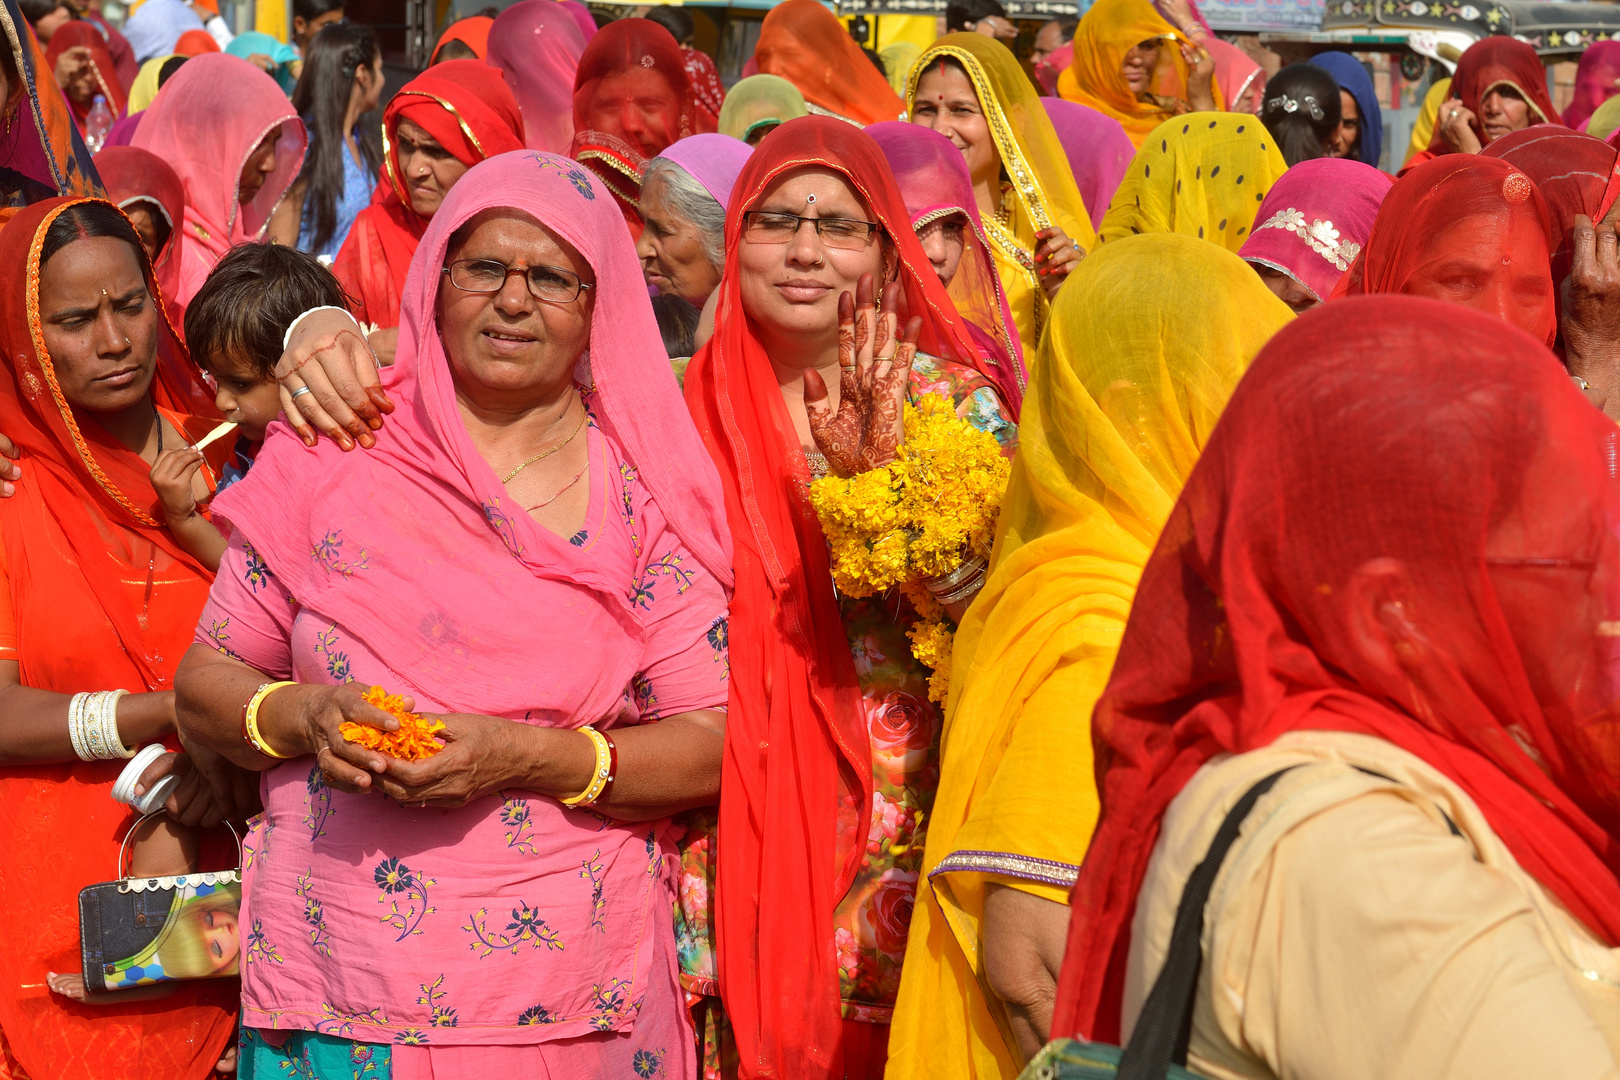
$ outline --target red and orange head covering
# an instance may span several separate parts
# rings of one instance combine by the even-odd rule
[[[816,0],[784,0],[771,9],[763,21],[754,57],[760,73],[783,77],[796,86],[812,109],[863,125],[903,118],[904,103],[831,11]]]
[[[487,16],[472,16],[457,21],[448,26],[439,39],[429,60],[430,66],[439,62],[439,55],[447,43],[454,41],[461,42],[471,49],[479,60],[487,57],[490,31],[495,20]]]
[[[89,49],[91,73],[95,84],[92,92],[103,96],[114,117],[121,116],[126,108],[127,90],[120,81],[104,37],[95,24],[85,20],[74,19],[66,23],[53,34],[46,51],[46,59],[53,71],[60,56],[72,47]],[[90,102],[79,102],[70,98],[69,103],[81,128],[92,106]]]
[[[1475,116],[1470,125],[1483,147],[1490,141],[1480,122],[1481,104],[1493,88],[1506,87],[1515,91],[1529,105],[1529,123],[1533,125],[1558,122],[1558,115],[1546,89],[1546,70],[1533,46],[1508,36],[1490,36],[1477,41],[1462,54],[1452,79],[1450,94]],[[1429,153],[1439,156],[1454,152],[1437,126],[1429,147]]]
[[[389,103],[384,116],[385,168],[390,186],[408,210],[410,203],[398,158],[396,135],[400,120],[408,120],[431,135],[450,154],[469,167],[499,154],[523,148],[523,121],[516,103],[499,70],[479,60],[461,59],[436,64],[401,88]]]

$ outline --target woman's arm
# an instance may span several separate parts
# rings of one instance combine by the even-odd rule
[[[1021,1062],[1028,1062],[1048,1040],[1071,911],[1067,905],[992,881],[986,883],[980,939],[985,977],[991,989],[1004,1004]]]
[[[68,712],[72,695],[22,686],[18,661],[0,661],[0,731],[0,765],[70,762],[77,759],[69,733]],[[117,720],[120,739],[127,748],[161,739],[174,730],[174,694],[170,692],[130,694],[117,702]]]

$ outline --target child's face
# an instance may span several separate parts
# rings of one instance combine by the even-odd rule
[[[240,946],[237,916],[228,912],[210,911],[203,914],[201,920],[201,932],[215,971],[220,971],[235,962]]]
[[[211,357],[207,366],[217,385],[216,405],[227,420],[239,423],[239,433],[253,441],[262,441],[268,426],[280,413],[280,398],[277,384],[272,380],[261,379],[251,365],[234,357]]]

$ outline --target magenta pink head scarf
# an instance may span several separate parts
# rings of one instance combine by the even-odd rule
[[[1620,41],[1604,41],[1591,43],[1581,56],[1575,78],[1572,102],[1562,113],[1561,122],[1568,127],[1583,131],[1593,112],[1609,98],[1620,92]]]
[[[966,251],[946,291],[980,346],[990,349],[997,362],[992,372],[1002,396],[1015,412],[1021,407],[1022,372],[1027,371],[1020,342],[984,230],[964,157],[949,139],[928,128],[907,122],[886,121],[869,125],[863,130],[879,145],[893,173],[914,229],[942,218],[958,215],[967,218]]]
[[[1250,107],[1244,111],[1257,113],[1263,99],[1262,95],[1266,80],[1265,70],[1240,48],[1213,36],[1206,36],[1203,44],[1216,62],[1216,79],[1223,98],[1223,105],[1227,111],[1235,111],[1238,100],[1249,90],[1257,87],[1261,92],[1250,97]]]
[[[304,126],[276,81],[248,61],[222,52],[194,56],[168,81],[144,114],[130,145],[150,151],[172,166],[185,187],[184,241],[177,303],[187,305],[217,261],[234,245],[262,239],[272,213],[300,171],[307,142]],[[254,197],[245,204],[239,201],[241,169],[266,136],[279,128],[275,167]]]
[[[1324,302],[1369,239],[1382,202],[1394,181],[1388,174],[1354,159],[1319,158],[1302,162],[1287,170],[1273,185],[1256,215],[1253,230],[1238,255],[1249,262],[1284,272]]]
[[[553,0],[566,10],[574,20],[581,32],[583,39],[588,43],[599,29],[594,18],[586,5],[575,0]]]
[[[500,69],[519,106],[525,124],[525,145],[534,150],[566,154],[574,138],[573,89],[579,60],[587,41],[569,7],[555,0],[521,0],[500,14],[491,27],[487,58],[489,64]]]
[[[1135,148],[1118,121],[1082,104],[1057,98],[1046,97],[1041,99],[1065,152],[1094,228],[1099,230],[1104,215],[1135,154]]]
[[[633,557],[627,550],[620,565],[546,530],[516,505],[468,435],[434,315],[449,240],[457,228],[487,208],[510,208],[529,214],[582,254],[596,275],[589,349],[575,378],[597,387],[595,422],[619,449],[693,556],[729,588],[733,578],[720,482],[669,370],[639,265],[615,202],[587,170],[567,158],[525,150],[496,156],[467,171],[432,219],[411,263],[403,298],[396,363],[383,376],[396,407],[370,449],[344,453],[328,438],[307,449],[282,420],[275,423],[249,478],[218,496],[214,508],[244,531],[300,603],[343,626],[395,672],[395,690],[422,695],[447,709],[515,716],[566,687],[573,714],[551,722],[572,727],[607,716],[623,695],[640,657],[640,622],[632,609]],[[411,617],[399,618],[400,597],[409,597]],[[498,638],[476,630],[500,626]]]
[[[717,133],[705,133],[677,140],[657,155],[673,162],[685,170],[724,208],[728,206],[736,181],[753,150],[746,142],[728,135]]]

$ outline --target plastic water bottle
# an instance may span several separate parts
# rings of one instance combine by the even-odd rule
[[[96,95],[85,123],[85,144],[92,155],[101,149],[114,122],[114,117],[103,95]]]

